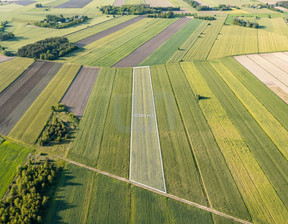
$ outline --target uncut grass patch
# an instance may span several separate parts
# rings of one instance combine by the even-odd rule
[[[16,79],[35,61],[33,59],[23,58],[15,58],[15,59],[1,63],[0,64],[0,93]]]
[[[161,46],[151,55],[146,59],[139,65],[147,65],[164,64],[170,59],[177,50],[179,51],[183,50],[180,47],[196,30],[202,22],[203,21],[199,20],[193,19],[188,23],[180,30],[176,33],[167,41]]]
[[[51,106],[55,106],[59,102],[78,72],[81,66],[69,64],[64,64],[52,80],[22,117],[9,134],[9,137],[22,141],[29,144],[33,144],[37,139],[42,131],[44,126],[51,114]]]
[[[2,198],[12,181],[17,171],[17,167],[22,164],[25,160],[28,154],[28,153],[32,152],[32,150],[23,146],[8,141],[4,141],[1,145],[1,136],[0,138],[0,184],[1,182],[0,189],[0,198]]]

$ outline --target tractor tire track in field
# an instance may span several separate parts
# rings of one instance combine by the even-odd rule
[[[52,79],[56,74],[62,65],[62,64],[50,62],[37,61],[30,67],[15,81],[3,91],[0,95],[0,132],[5,135],[8,135],[9,133],[24,114],[27,111],[34,101],[45,88]]]
[[[81,40],[75,43],[78,47],[83,47],[96,41],[109,35],[127,27],[128,26],[133,24],[147,17],[143,16],[139,16],[134,18],[117,25],[113,27],[107,29],[103,31],[88,37]]]
[[[191,19],[183,17],[185,18],[181,18],[165,29],[157,35],[145,43],[134,51],[129,55],[121,60],[112,67],[134,67],[138,65],[142,62],[148,57],[164,43],[178,31],[186,24],[190,21],[190,20]]]
[[[66,158],[60,157],[58,157],[58,158],[67,162],[75,165],[98,173],[118,180],[124,182],[128,183],[137,187],[143,188],[144,189],[155,193],[172,199],[186,204],[197,208],[214,214],[234,221],[239,223],[248,224],[252,224],[252,223],[245,220],[240,219],[226,214],[209,207],[201,205],[197,203],[178,197],[177,196],[162,192],[162,191],[150,188],[138,183],[136,183],[125,178],[117,176],[113,174],[85,165]]]
[[[82,67],[80,71],[65,94],[61,101],[61,103],[67,107],[68,111],[73,113],[76,117],[81,118],[82,118],[85,109],[89,98],[93,88],[100,69],[98,68],[86,67]]]

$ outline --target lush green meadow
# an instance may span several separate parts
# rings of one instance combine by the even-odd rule
[[[15,58],[15,59],[0,63],[0,93],[24,72],[30,65],[34,62],[33,59],[21,58]]]
[[[0,136],[0,184],[1,182],[0,189],[0,196],[1,200],[7,190],[13,179],[16,174],[17,168],[20,165],[22,165],[26,158],[28,154],[28,153],[32,152],[32,150],[23,146],[7,141],[2,142]]]
[[[9,137],[13,138],[25,143],[32,144],[37,140],[50,116],[52,112],[51,107],[56,105],[60,101],[63,96],[78,72],[81,66],[69,64],[64,64],[59,71],[48,85],[22,117],[9,134]]]

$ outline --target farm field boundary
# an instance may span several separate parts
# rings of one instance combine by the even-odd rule
[[[144,67],[134,67],[133,70],[132,105],[131,122],[131,134],[130,157],[130,167],[129,180],[166,192],[166,188],[164,174],[160,143],[158,129],[152,83],[151,79],[150,68],[146,66]]]

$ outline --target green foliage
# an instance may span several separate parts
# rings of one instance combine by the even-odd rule
[[[76,24],[82,23],[88,20],[88,17],[86,16],[78,16],[78,15],[70,17],[65,18],[63,15],[58,16],[54,15],[46,15],[46,17],[43,21],[37,22],[34,23],[35,26],[51,28],[60,29],[72,26]]]
[[[35,6],[37,8],[42,8],[44,6],[40,3],[36,3]]]
[[[246,21],[240,18],[236,17],[235,17],[233,21],[233,25],[243,26],[244,27],[257,28],[259,27],[259,23],[255,22]]]
[[[167,12],[162,12],[158,14],[150,14],[146,16],[149,18],[172,18],[174,17],[174,13],[171,11]]]
[[[46,159],[45,162],[41,163],[29,161],[28,164],[18,168],[15,182],[10,189],[7,195],[4,199],[0,204],[0,217],[1,223],[41,223],[42,218],[41,216],[45,214],[44,211],[45,208],[49,199],[47,196],[47,191],[50,186],[54,183],[59,168],[57,167]]]
[[[8,40],[14,38],[14,34],[11,32],[5,32],[5,28],[7,27],[8,21],[3,21],[5,22],[1,22],[0,27],[0,41],[3,41]]]
[[[32,44],[29,44],[18,49],[17,55],[21,57],[35,58],[39,59],[50,60],[54,60],[78,48],[74,45],[69,43],[68,39],[65,37],[55,37],[53,38],[48,38],[37,42]]]

